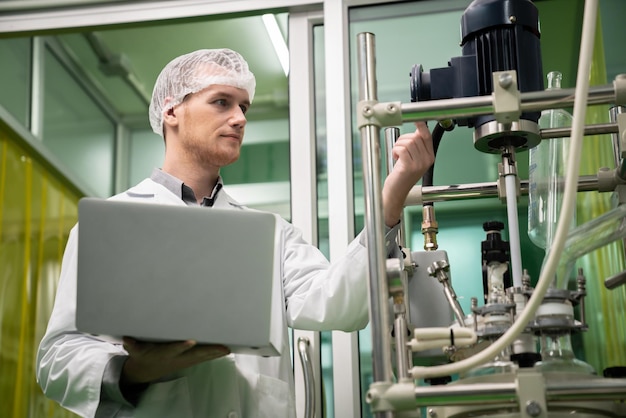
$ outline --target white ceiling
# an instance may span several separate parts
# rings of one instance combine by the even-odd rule
[[[245,57],[257,79],[257,88],[251,116],[267,118],[269,113],[282,117],[287,117],[288,82],[260,15],[223,19],[208,19],[201,21],[173,23],[136,27],[61,34],[56,36],[71,56],[88,75],[122,117],[132,120],[146,117],[146,102],[150,97],[153,85],[161,69],[172,59],[180,55],[197,49],[212,48],[230,48],[239,52]],[[130,70],[128,79],[125,74],[116,75],[102,69],[104,55],[109,55],[112,62],[122,61],[126,69]],[[277,19],[285,40],[287,35],[287,14],[277,14]]]

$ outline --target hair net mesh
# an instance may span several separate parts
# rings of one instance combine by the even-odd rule
[[[214,84],[226,85],[243,89],[248,92],[250,103],[253,99],[255,91],[255,77],[250,71],[247,63],[239,53],[229,49],[202,49],[177,57],[165,66],[156,80],[149,109],[149,118],[151,126],[154,132],[162,136],[163,132],[162,128],[163,116],[168,110],[181,103],[186,95],[198,92]]]

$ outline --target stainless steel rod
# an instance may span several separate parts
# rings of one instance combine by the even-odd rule
[[[388,328],[389,322],[388,302],[389,294],[386,273],[384,246],[382,204],[381,166],[380,155],[380,134],[379,127],[372,125],[366,125],[360,129],[362,139],[364,191],[365,201],[365,224],[367,232],[367,242],[369,269],[369,292],[370,322],[372,345],[372,369],[374,382],[390,382],[392,378],[391,355],[391,342]],[[357,52],[359,83],[359,100],[377,100],[377,92],[375,66],[375,36],[370,33],[359,33],[357,37],[358,48]]]
[[[432,186],[427,187],[415,186],[409,194],[405,203],[408,206],[414,206],[423,204],[425,202],[439,202],[456,200],[479,199],[499,196],[497,182],[485,182],[483,183],[473,183],[454,185]],[[578,182],[578,192],[594,191],[598,191],[598,180],[596,176],[580,176]],[[527,195],[529,189],[528,180],[520,180],[520,191],[522,195]]]
[[[614,156],[615,165],[618,170],[618,174],[621,179],[626,179],[626,163],[622,156],[622,152],[625,151],[621,149],[619,133],[619,129],[617,129],[612,136],[612,140]],[[611,122],[617,123],[618,115],[626,112],[626,107],[622,106],[615,106],[610,109],[609,114]]]
[[[465,405],[488,404],[496,404],[517,401],[516,382],[510,382],[508,383],[483,383],[475,384],[447,385],[424,387],[416,387],[414,391],[416,400],[416,407],[433,406],[446,406]]]
[[[420,387],[416,387],[414,391],[416,403],[414,407],[439,406],[450,406],[509,403],[517,403],[517,385],[514,381],[507,383],[485,383]],[[626,379],[604,379],[599,378],[591,380],[563,380],[556,382],[546,382],[546,400],[551,402],[568,401],[598,401],[623,400],[626,395]]]
[[[568,88],[566,89],[559,89],[520,93],[521,107],[522,112],[541,111],[541,110],[568,107],[572,107],[575,99],[575,88]],[[613,83],[601,86],[593,86],[589,88],[588,95],[588,105],[611,104],[616,102],[616,92]]]
[[[400,104],[403,122],[466,118],[476,116],[493,114],[495,110],[492,95],[479,96],[406,103]],[[540,111],[547,109],[573,106],[575,89],[557,89],[534,92],[528,92],[520,93],[520,109],[524,112]],[[588,104],[610,104],[616,101],[615,88],[611,85],[589,87]]]
[[[406,334],[407,326],[406,315],[403,313],[396,315],[394,322],[394,336],[396,348],[395,350],[396,354],[397,378],[399,381],[407,379],[410,377],[409,372],[410,367],[409,360],[409,351],[407,348],[407,338]]]
[[[614,134],[618,132],[618,128],[617,124],[613,123],[609,123],[605,124],[599,124],[587,125],[584,130],[584,136],[593,135],[610,134]],[[557,138],[569,137],[571,134],[571,128],[567,127],[568,128],[555,128],[543,129],[539,132],[542,139]]]

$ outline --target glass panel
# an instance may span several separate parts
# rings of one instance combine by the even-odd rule
[[[94,102],[51,52],[47,48],[45,54],[43,142],[61,162],[80,178],[100,197],[109,197],[113,192],[113,180],[115,137],[115,127],[113,123]]]
[[[153,169],[161,167],[164,156],[164,142],[162,138],[154,133],[149,129],[143,130],[135,130],[131,131],[130,140],[130,154],[128,158],[129,170],[129,183],[127,187],[134,186],[149,176]]]
[[[30,81],[31,67],[31,45],[30,38],[17,38],[13,39],[0,39],[0,73],[0,104],[6,109],[25,127],[29,126]]]

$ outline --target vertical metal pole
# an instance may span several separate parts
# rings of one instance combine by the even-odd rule
[[[407,348],[407,336],[405,331],[407,328],[407,317],[410,317],[410,307],[408,297],[408,274],[405,268],[401,273],[401,278],[403,290],[401,295],[393,295],[394,301],[394,327],[395,333],[394,337],[396,349],[396,372],[398,381],[402,381],[410,378],[408,372],[412,365],[411,357],[413,353]],[[389,127],[384,130],[386,152],[387,170],[387,175],[390,174],[395,163],[393,157],[392,150],[400,135],[400,129],[396,127]],[[406,251],[404,231],[404,216],[401,212],[401,226],[398,231],[396,239],[397,244]]]
[[[611,135],[612,137],[612,141],[614,157],[615,166],[617,169],[620,176],[623,174],[624,166],[621,156],[620,137],[620,132]],[[618,115],[626,112],[626,107],[622,106],[613,106],[609,109],[610,123],[616,124],[618,120]]]
[[[617,175],[621,178],[626,178],[626,160],[621,157],[622,156],[621,141],[620,136],[621,132],[618,131],[618,133],[612,135],[612,143],[613,147],[614,157],[615,166],[617,171]],[[626,107],[622,106],[614,106],[609,109],[610,123],[618,123],[618,116],[623,113],[626,113]],[[626,257],[626,238],[622,238],[622,251],[624,256]]]
[[[365,200],[365,225],[367,233],[367,240],[369,275],[370,321],[372,342],[373,378],[374,382],[390,382],[392,377],[391,358],[391,342],[388,328],[389,322],[389,298],[384,249],[384,228],[382,212],[382,197],[380,151],[380,134],[379,127],[374,125],[366,125],[360,129],[362,141],[364,190]],[[375,68],[375,36],[370,33],[359,33],[357,37],[357,51],[359,86],[359,101],[377,101],[377,92]]]

